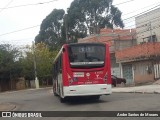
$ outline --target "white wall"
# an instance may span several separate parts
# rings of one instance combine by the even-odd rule
[[[137,43],[140,44],[142,42],[148,42],[147,36],[148,37],[152,35],[156,35],[157,37],[157,41],[160,42],[160,8],[159,8],[157,9],[156,9],[144,14],[137,17],[136,18],[135,20],[136,24],[137,39]]]

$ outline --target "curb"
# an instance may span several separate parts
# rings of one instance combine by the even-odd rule
[[[40,90],[47,89],[51,89],[53,87],[44,87],[46,88],[41,88],[35,89],[37,88],[24,89],[20,90],[10,91],[0,92],[0,94],[6,94],[19,92],[24,91],[31,91]]]
[[[148,94],[160,94],[160,92],[155,91],[151,92],[147,92],[143,91],[144,92],[138,91],[117,91],[119,92],[115,91],[111,91],[114,93],[135,93]]]
[[[128,87],[114,88],[112,90],[113,93],[135,93],[150,94],[160,94],[160,85],[145,85],[147,86],[142,86]]]
[[[16,107],[16,105],[9,103],[1,103],[0,106],[0,111],[11,111],[15,109]]]

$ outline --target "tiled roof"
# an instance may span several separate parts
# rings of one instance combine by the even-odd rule
[[[133,61],[145,59],[150,59],[151,57],[155,57],[160,56],[160,42],[155,42],[153,43],[146,43],[137,45],[130,48],[127,48],[120,51],[116,51],[116,58],[117,62],[124,62]]]
[[[108,43],[111,47],[112,43],[112,39],[111,38],[109,39],[105,39],[109,37],[104,36],[102,36],[98,35],[100,36],[93,35],[82,39],[80,39],[78,41],[78,43],[82,43],[91,42],[95,42]]]
[[[100,32],[100,34],[96,35],[94,35],[81,39],[78,40],[79,43],[84,42],[106,42],[104,43],[109,42],[109,43],[113,40],[130,40],[135,39],[135,33],[136,33],[135,29],[123,29],[125,30],[118,29],[112,30],[114,29],[101,29]]]

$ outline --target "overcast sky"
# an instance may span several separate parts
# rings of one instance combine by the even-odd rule
[[[7,43],[20,46],[28,44],[31,45],[32,42],[37,34],[38,34],[40,26],[39,26],[44,18],[54,9],[62,9],[66,10],[70,5],[70,3],[74,0],[0,0],[0,44],[5,43]],[[160,0],[114,0],[113,4],[118,6],[117,7],[123,12],[122,17],[124,21],[126,28],[133,28],[134,26],[134,18],[128,19],[127,18],[134,16],[140,13],[160,4]],[[20,6],[22,5],[26,5],[28,6],[16,7],[14,6]],[[36,4],[39,3],[44,3],[45,1],[45,4]],[[19,32],[15,32],[19,30],[23,30]],[[126,1],[130,1],[131,2],[126,2]],[[13,8],[9,8],[10,7],[15,7]],[[4,8],[8,8],[8,9],[4,9]],[[29,27],[33,27],[34,28],[31,28]],[[25,29],[29,28],[31,29]],[[124,4],[119,4],[122,3]]]

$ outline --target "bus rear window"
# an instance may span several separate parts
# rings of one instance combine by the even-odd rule
[[[102,67],[104,66],[105,52],[105,46],[103,45],[72,45],[74,46],[69,46],[68,49],[69,59],[71,67],[85,68],[88,67]]]

